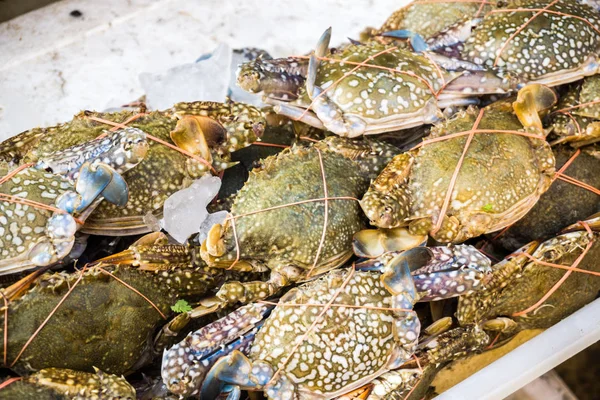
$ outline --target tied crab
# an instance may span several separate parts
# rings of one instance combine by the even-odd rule
[[[58,262],[69,255],[75,243],[75,234],[94,209],[105,199],[116,206],[123,207],[128,200],[128,187],[121,175],[138,164],[146,154],[148,147],[144,132],[134,128],[127,128],[87,143],[50,154],[40,159],[37,164],[20,168],[13,171],[0,167],[0,173],[3,177],[0,181],[0,256],[0,274],[14,273],[38,266],[48,266]]]
[[[412,308],[414,303],[419,299],[418,290],[410,275],[409,265],[412,254],[408,251],[389,262],[381,275],[377,272],[369,272],[336,270],[316,281],[311,282],[289,292],[281,300],[257,334],[248,358],[237,352],[221,360],[212,368],[202,389],[203,398],[214,398],[216,390],[223,384],[228,386],[237,385],[245,389],[264,390],[269,399],[290,398],[332,398],[355,388],[388,370],[395,369],[411,358],[418,342],[420,323]],[[368,343],[361,341],[361,337],[379,339]],[[300,338],[288,332],[307,333]],[[332,348],[331,343],[339,344]]]
[[[259,303],[244,306],[229,316],[190,335],[182,342],[165,353],[162,373],[164,381],[170,391],[185,396],[201,394],[201,398],[212,399],[223,389],[234,399],[240,398],[240,389],[264,390],[269,399],[295,398],[332,398],[359,386],[388,370],[394,369],[413,356],[420,332],[420,322],[412,308],[415,302],[460,295],[462,291],[454,289],[472,276],[470,265],[477,265],[478,278],[485,279],[491,267],[471,261],[482,256],[472,248],[465,246],[460,251],[471,256],[465,259],[469,265],[456,265],[453,260],[447,263],[430,264],[429,250],[421,247],[411,249],[375,265],[369,262],[362,267],[333,270],[318,279],[303,284],[284,295],[275,307]],[[251,347],[236,348],[244,339],[254,337]],[[214,361],[214,355],[221,355],[224,351],[232,353],[216,361],[207,375],[206,371]],[[432,275],[444,283],[434,287],[427,287]],[[250,331],[258,325],[255,321],[260,321],[258,332]],[[228,344],[221,351],[218,342]],[[442,294],[438,288],[451,288]]]
[[[448,59],[439,55],[421,55],[402,49],[377,43],[352,44],[326,57],[331,31],[327,30],[322,36],[315,52],[310,56],[305,86],[296,101],[285,102],[271,98],[268,102],[275,104],[274,111],[321,129],[326,129],[340,136],[353,137],[399,130],[434,122],[442,119],[442,109],[451,106],[473,104],[473,94],[505,93],[515,85],[510,79],[501,79],[492,73],[471,65],[473,70],[450,71],[443,68]]]
[[[136,394],[134,389],[123,377],[107,374],[97,369],[92,373],[56,368],[47,368],[12,383],[0,389],[0,398],[7,400],[114,400],[136,400]]]
[[[248,283],[230,282],[224,285],[213,300],[205,303],[208,311],[239,302],[249,302],[268,297],[287,285],[304,280],[344,264],[352,255],[352,236],[365,225],[357,200],[365,191],[369,183],[397,151],[394,147],[378,141],[354,141],[333,136],[307,147],[295,146],[263,161],[260,167],[252,171],[247,182],[235,197],[230,216],[223,224],[214,224],[200,248],[201,257],[211,267],[245,271],[271,271],[269,281]]]
[[[600,253],[599,229],[600,217],[596,215],[582,223],[578,223],[567,228],[561,233],[543,242],[531,242],[494,266],[491,277],[485,285],[486,290],[460,297],[456,315],[461,325],[481,324],[486,331],[497,332],[500,336],[501,341],[511,337],[519,331],[525,329],[543,329],[548,328],[595,299],[600,288],[599,265],[597,261]]]
[[[170,263],[161,263],[158,257],[148,257],[133,265],[122,260],[120,265],[102,261],[87,265],[84,269],[75,272],[43,273],[37,271],[1,291],[8,303],[5,313],[0,313],[0,336],[8,337],[7,346],[0,345],[0,354],[4,354],[6,366],[21,374],[50,367],[66,368],[91,372],[95,366],[109,373],[128,374],[149,363],[189,321],[188,312],[171,319],[174,314],[172,307],[180,300],[195,302],[229,279],[245,279],[242,274],[231,271],[209,268],[204,264],[192,261],[190,253],[172,252]],[[168,249],[166,235],[152,234],[141,239],[132,248]],[[257,279],[257,275],[249,275],[250,279]]]
[[[124,173],[123,177],[130,189],[130,197],[125,207],[121,208],[105,203],[99,206],[88,220],[82,232],[93,234],[120,236],[147,233],[153,231],[147,222],[150,215],[160,219],[164,202],[173,193],[188,186],[196,179],[209,172],[215,173],[231,166],[230,154],[251,144],[261,136],[265,126],[264,116],[258,108],[241,103],[192,102],[175,104],[170,110],[142,113],[126,111],[108,113],[82,112],[71,121],[51,128],[37,128],[18,135],[0,144],[0,160],[15,164],[27,162],[37,162],[48,153],[84,143],[97,137],[113,125],[125,125],[145,131],[151,140],[146,158],[136,168]]]
[[[548,188],[553,180],[555,160],[551,148],[546,141],[539,114],[552,107],[557,97],[551,89],[540,85],[530,85],[520,90],[516,102],[500,101],[480,110],[470,108],[433,129],[421,146],[395,157],[374,182],[361,201],[361,206],[373,225],[382,228],[408,227],[409,234],[422,235],[430,234],[437,241],[454,243],[501,229],[522,217]],[[362,246],[368,248],[371,244],[363,242]]]
[[[381,35],[393,31],[400,30],[412,32],[426,40],[436,36],[441,32],[451,28],[468,19],[474,19],[485,14],[492,9],[491,4],[486,1],[455,1],[451,0],[443,1],[423,1],[415,0],[393,13],[384,23],[379,29],[368,28],[361,34],[361,38],[365,41],[370,40],[375,40],[387,42],[392,39]]]
[[[599,72],[600,15],[596,9],[575,0],[516,0],[510,2],[504,7],[497,7],[480,18],[466,19],[426,40],[413,32],[406,30],[391,31],[383,34],[385,36],[410,39],[414,49],[418,51],[446,53],[458,57],[460,63],[467,62],[480,66],[497,70],[499,76],[510,76],[528,83],[538,83],[550,86],[567,84]]]
[[[235,281],[225,283],[214,297],[204,299],[195,314],[208,313],[239,302],[246,303],[271,296],[285,286],[311,278],[342,265],[352,256],[352,240],[354,233],[365,227],[364,217],[358,204],[358,199],[366,190],[370,182],[398,150],[392,146],[375,140],[352,141],[335,135],[307,147],[296,145],[261,161],[260,165],[251,171],[248,180],[235,196],[231,209],[231,215],[222,223],[214,224],[199,247],[193,240],[185,245],[153,245],[151,233],[144,246],[133,246],[128,250],[100,260],[107,263],[143,265],[147,262],[169,265],[185,254],[191,264],[208,265],[211,269],[245,272],[270,272],[268,281],[241,282]],[[420,244],[423,239],[410,237],[408,248]]]

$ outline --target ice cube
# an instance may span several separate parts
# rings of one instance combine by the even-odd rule
[[[200,62],[180,65],[158,74],[144,73],[139,75],[140,82],[146,94],[146,105],[152,109],[167,109],[177,102],[196,101],[211,101],[222,102],[226,99],[229,84],[232,52],[229,46],[225,44],[220,44],[211,55],[204,58]]]
[[[187,188],[179,191],[171,195],[165,202],[163,212],[164,217],[163,222],[163,227],[174,239],[180,243],[184,243],[190,235],[197,233],[208,215],[207,206],[217,194],[221,186],[221,182],[219,178],[211,175],[206,175],[195,181]]]

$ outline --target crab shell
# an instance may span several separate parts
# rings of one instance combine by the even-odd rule
[[[559,0],[551,5],[546,0],[520,0],[511,2],[505,9],[500,8],[487,14],[466,40],[461,51],[461,58],[487,67],[497,67],[504,71],[524,78],[528,80],[552,86],[568,83],[596,73],[599,67],[598,50],[600,43],[600,33],[595,27],[600,26],[600,14],[591,7],[579,3],[575,0]],[[545,8],[549,11],[538,14],[540,9]],[[532,9],[532,11],[524,11],[520,9]],[[503,11],[517,9],[522,11]]]
[[[300,398],[332,398],[356,388],[389,370],[405,353],[396,338],[401,325],[396,325],[396,315],[390,310],[342,307],[334,306],[327,311],[326,317],[320,320],[293,354],[289,353],[323,310],[323,306],[286,306],[280,304],[327,304],[334,292],[341,289],[334,303],[385,308],[392,307],[392,297],[381,282],[379,273],[356,271],[344,286],[349,271],[335,270],[320,279],[306,284],[287,293],[258,332],[249,354],[251,361],[260,360],[269,363],[275,370],[281,367],[297,386]],[[408,340],[415,340],[419,333],[406,332]],[[283,363],[290,356],[289,362]]]
[[[12,299],[8,307],[8,334],[7,359],[11,362],[38,328],[64,297],[64,302],[59,306],[41,331],[33,338],[12,369],[21,374],[50,367],[66,368],[93,373],[95,367],[114,374],[128,374],[151,360],[154,350],[152,341],[158,327],[166,322],[153,306],[156,306],[168,319],[173,313],[170,308],[180,297],[193,302],[227,279],[223,272],[200,266],[172,267],[158,271],[146,271],[131,267],[106,265],[89,267],[83,272],[45,273],[35,280],[32,286],[19,297]],[[4,313],[1,314],[0,335],[4,334]],[[70,294],[65,295],[81,276],[80,281]],[[4,352],[4,345],[0,345],[0,352]],[[131,287],[126,286],[115,278],[119,279]],[[144,299],[141,293],[149,300]]]
[[[65,399],[80,400],[134,400],[136,396],[135,390],[124,378],[104,373],[96,368],[95,373],[89,373],[66,369],[54,368],[47,368],[29,376],[18,382],[13,383],[0,390],[0,396],[6,400],[14,399],[23,400]]]
[[[555,161],[551,148],[545,140],[529,138],[515,134],[493,133],[479,133],[474,135],[457,177],[447,210],[444,217],[450,219],[434,237],[437,241],[458,243],[475,236],[501,229],[520,219],[536,202],[541,194],[545,192],[552,182]],[[398,194],[392,208],[384,208],[377,198],[373,201],[368,192],[361,202],[361,206],[374,225],[384,228],[408,225],[411,233],[421,235],[432,233],[433,221],[437,221],[444,202],[451,179],[465,146],[467,135],[425,145],[420,148],[401,155],[408,160],[400,164],[398,172],[392,162],[380,177],[406,176],[405,189]],[[477,129],[512,130],[522,130],[522,125],[512,111],[510,103],[500,102],[487,107]],[[480,112],[475,108],[470,108],[445,123],[433,128],[429,139],[471,130]]]
[[[327,101],[335,105],[343,115],[344,120],[356,119],[365,127],[363,134],[367,135],[408,128],[440,120],[442,116],[440,109],[453,105],[471,104],[473,93],[479,91],[487,93],[505,93],[501,83],[492,86],[488,84],[494,78],[491,74],[486,75],[488,83],[483,88],[483,80],[476,78],[469,80],[468,76],[461,77],[461,73],[448,72],[433,62],[430,58],[401,49],[376,43],[370,43],[363,45],[351,45],[345,48],[341,52],[330,55],[328,60],[322,60],[318,68],[315,84],[325,92],[311,100],[305,90],[299,99],[291,104],[301,109],[309,108],[314,100]],[[342,136],[354,136],[354,133],[345,132],[328,125],[328,129]],[[442,92],[438,93],[445,83],[450,83]],[[364,63],[368,64],[358,67],[356,63]],[[468,85],[481,84],[476,88]],[[280,105],[276,110],[284,111]],[[309,119],[305,118],[305,122],[311,123]],[[334,119],[330,114],[326,117]]]
[[[597,261],[600,256],[600,243],[596,232],[591,236],[584,229],[559,235],[546,241],[539,245],[534,242],[515,252],[512,257],[494,266],[493,276],[487,286],[487,290],[465,296],[459,300],[457,317],[461,325],[477,323],[500,316],[510,316],[526,309],[541,299],[565,274],[565,270],[539,264],[519,254],[528,250],[533,257],[543,262],[571,266],[591,241],[594,241],[588,253],[578,265],[579,269],[600,272],[600,265]],[[546,329],[595,299],[600,288],[600,281],[598,277],[574,271],[544,303],[535,310],[524,315],[510,317],[517,325],[519,329]],[[531,251],[532,246],[536,251]]]
[[[336,152],[317,150],[319,144],[308,148],[295,146],[263,161],[261,166],[251,171],[249,179],[237,195],[231,210],[232,215],[245,215],[235,220],[235,234],[232,220],[226,221],[221,234],[224,249],[222,255],[214,256],[206,248],[207,243],[203,243],[202,257],[210,265],[231,266],[238,257],[237,249],[239,244],[239,260],[246,261],[258,260],[267,264],[271,270],[289,266],[296,267],[305,272],[312,269],[321,241],[325,219],[325,201],[316,201],[290,206],[284,205],[306,200],[324,198],[323,181],[319,155],[322,159],[328,197],[348,197],[349,199],[329,200],[327,225],[318,263],[314,271],[314,275],[343,264],[351,255],[353,234],[366,226],[358,203],[350,198],[359,198],[368,187],[369,182],[392,157],[392,147],[381,143],[381,151],[370,154],[368,160],[357,162]],[[352,145],[351,141],[333,136],[321,144],[335,144],[339,141]],[[276,206],[285,206],[277,209],[258,212]]]
[[[491,10],[491,5],[472,1],[470,2],[442,1],[424,2],[414,1],[394,12],[384,23],[379,29],[375,29],[367,30],[364,34],[368,37],[376,36],[386,32],[397,30],[407,30],[418,34],[425,39],[427,39],[465,19],[481,16]],[[388,41],[386,37],[381,37],[376,40]]]
[[[60,260],[69,254],[74,244],[74,236],[78,226],[73,217],[69,214],[43,209],[37,206],[18,203],[4,200],[0,202],[0,272],[4,273],[12,268],[18,268],[21,264],[25,265],[32,261],[39,266],[49,265]],[[0,193],[8,194],[47,205],[55,208],[55,201],[64,193],[68,191],[74,191],[74,185],[66,178],[33,168],[25,168],[0,185]],[[55,222],[59,222],[64,229],[55,230]],[[0,176],[4,176],[9,171],[0,169]]]

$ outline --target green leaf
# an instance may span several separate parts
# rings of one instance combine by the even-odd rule
[[[183,313],[192,311],[192,308],[186,300],[180,299],[172,306],[171,307],[172,310],[177,313]]]
[[[485,212],[492,212],[493,210],[493,205],[490,203],[487,204],[482,207],[482,210]]]

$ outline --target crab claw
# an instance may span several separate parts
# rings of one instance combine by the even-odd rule
[[[243,389],[261,389],[265,387],[273,377],[275,372],[269,364],[262,362],[253,363],[242,353],[238,351],[233,351],[230,355],[222,358],[212,367],[207,376],[201,390],[201,398],[207,400],[216,399],[227,386],[237,386]],[[283,388],[279,385],[275,385],[270,388],[269,398],[286,398],[284,397],[272,397],[278,392],[283,389],[290,390],[288,386],[292,385],[290,393],[293,393],[293,383],[287,381],[288,385]],[[282,379],[278,378],[278,383]]]
[[[212,162],[211,148],[224,142],[227,138],[227,131],[220,123],[213,119],[205,116],[187,115],[183,115],[177,122],[175,130],[171,131],[170,136],[174,143],[179,147],[195,155],[198,155],[209,162]]]
[[[405,228],[396,228],[392,229],[368,229],[362,230],[356,233],[353,238],[353,249],[356,256],[367,258],[375,258],[389,252],[399,252],[423,245],[427,240],[427,235],[413,235]]]
[[[543,126],[540,115],[552,107],[557,101],[557,97],[555,92],[547,86],[539,84],[530,84],[519,90],[517,99],[513,104],[513,108],[515,113],[524,127],[533,127],[543,133]]]
[[[240,308],[220,319],[190,334],[182,341],[164,352],[163,357],[161,375],[166,386],[171,392],[185,397],[197,395],[212,365],[219,362],[218,360],[234,351],[247,352],[252,344],[256,332],[262,325],[264,320],[274,307],[267,305],[255,303]]]
[[[137,128],[128,127],[114,132],[110,132],[108,137],[102,137],[52,153],[40,159],[34,168],[48,170],[55,174],[65,176],[72,180],[76,179],[82,166],[87,162],[102,162],[109,165],[117,171],[122,173],[134,167],[142,161],[146,155],[149,148],[145,133]]]
[[[209,231],[206,239],[204,243],[202,243],[202,250],[206,253],[207,257],[219,257],[224,255],[226,251],[225,245],[223,237],[224,231],[224,227],[218,223],[213,225]]]
[[[395,38],[400,39],[408,39],[414,51],[420,53],[429,50],[429,47],[425,41],[422,36],[415,32],[408,30],[393,30],[395,31],[390,31],[380,34],[379,36]]]
[[[56,206],[70,213],[80,213],[89,207],[101,196],[112,203],[122,207],[127,203],[128,197],[128,188],[126,183],[119,173],[109,166],[105,164],[92,164],[88,162],[82,165],[75,187],[77,193],[69,192],[64,193],[56,200]]]

